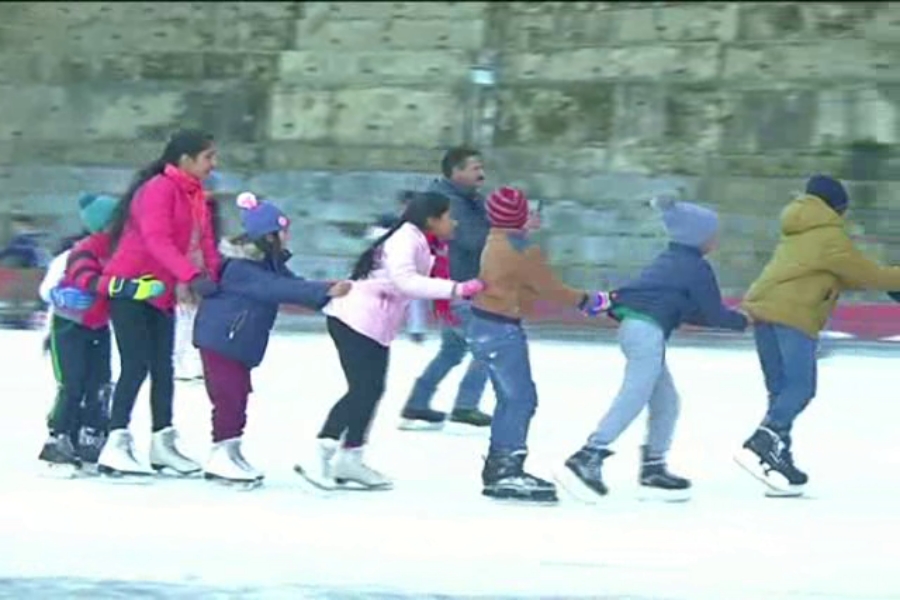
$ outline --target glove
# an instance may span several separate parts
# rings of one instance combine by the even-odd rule
[[[610,294],[606,292],[592,292],[585,295],[582,301],[579,305],[579,309],[586,315],[591,317],[596,316],[606,311],[610,308],[611,304]]]
[[[164,293],[166,288],[165,284],[149,275],[145,275],[136,279],[129,279],[114,277],[111,279],[108,289],[108,294],[110,298],[127,298],[139,301],[142,301],[158,297]]]
[[[205,275],[198,275],[191,280],[189,284],[191,291],[201,298],[204,298],[212,295],[218,292],[218,284]]]
[[[93,303],[95,299],[95,295],[73,287],[62,287],[56,286],[50,292],[51,302],[55,308],[79,311],[87,310]]]
[[[479,293],[485,289],[486,285],[480,280],[476,279],[472,279],[467,281],[454,284],[454,296],[462,298],[469,298]]]

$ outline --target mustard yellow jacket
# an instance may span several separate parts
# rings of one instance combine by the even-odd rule
[[[807,195],[790,202],[781,215],[781,237],[769,262],[745,295],[742,307],[757,320],[786,325],[803,331],[812,337],[816,337],[824,326],[842,291],[868,289],[889,291],[900,290],[900,267],[881,266],[857,249],[846,231],[844,218],[818,197]]]

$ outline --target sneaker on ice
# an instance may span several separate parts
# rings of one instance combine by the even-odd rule
[[[201,467],[198,463],[181,453],[177,446],[178,435],[175,429],[171,426],[153,433],[150,451],[150,465],[157,470],[169,469],[181,475],[189,475],[200,471]]]
[[[110,432],[106,442],[97,460],[98,470],[102,473],[124,475],[138,475],[142,476],[153,475],[153,471],[139,462],[135,456],[132,436],[127,429],[117,429]]]

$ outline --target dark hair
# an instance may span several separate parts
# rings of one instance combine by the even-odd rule
[[[429,218],[439,218],[451,209],[448,197],[432,192],[426,192],[415,195],[410,201],[398,222],[374,242],[356,261],[350,279],[355,280],[365,279],[374,268],[376,257],[382,245],[405,223],[411,223],[424,232],[427,230],[427,222]]]
[[[417,192],[412,190],[401,190],[398,194],[398,203],[406,205],[417,195]]]
[[[210,217],[212,225],[214,239],[217,245],[223,237],[223,222],[220,205],[218,201],[214,199],[210,199],[208,202]]]
[[[109,228],[113,248],[117,246],[129,217],[131,204],[137,191],[150,179],[162,173],[167,165],[178,165],[180,158],[185,155],[194,157],[211,146],[213,142],[213,136],[203,131],[192,129],[184,129],[176,132],[172,135],[159,158],[137,172],[127,190],[122,196],[111,221]]]
[[[229,242],[235,245],[241,246],[249,244],[253,245],[269,259],[278,258],[282,256],[285,250],[277,233],[271,233],[257,239],[252,239],[244,232],[229,238]]]
[[[460,146],[451,148],[447,151],[441,161],[441,169],[444,176],[449,179],[452,175],[454,169],[465,167],[466,162],[469,158],[482,156],[480,151],[472,147],[464,146]]]

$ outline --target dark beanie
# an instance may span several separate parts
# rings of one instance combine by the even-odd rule
[[[846,191],[843,185],[835,179],[826,175],[814,175],[807,181],[805,192],[810,195],[816,196],[826,202],[833,210],[839,214],[843,214],[847,209],[849,204],[849,199]]]

